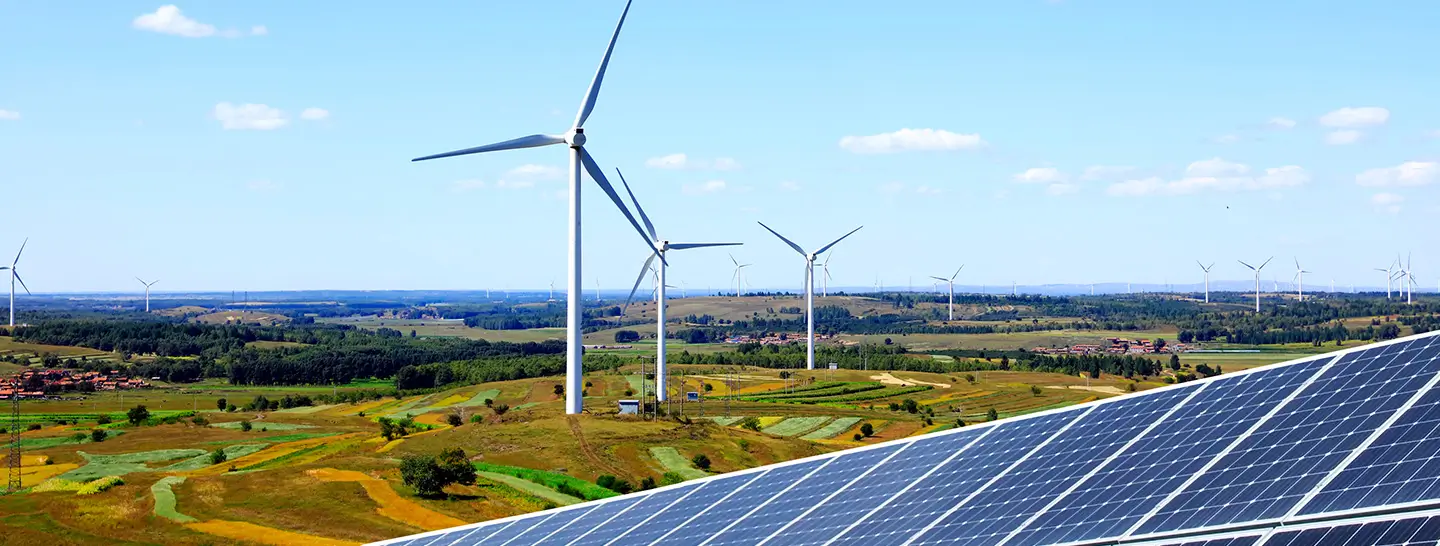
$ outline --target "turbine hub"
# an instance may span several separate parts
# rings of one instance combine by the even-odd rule
[[[566,135],[565,139],[567,144],[571,147],[582,147],[587,141],[583,128],[575,128]]]

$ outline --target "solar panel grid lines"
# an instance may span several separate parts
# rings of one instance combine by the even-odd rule
[[[918,477],[904,485],[900,490],[889,496],[862,516],[854,521],[828,540],[822,543],[825,546],[831,545],[845,537],[858,526],[867,521],[877,513],[886,508],[898,498],[911,490],[919,484],[951,463],[955,458],[964,453],[993,433],[998,427],[987,427],[980,433],[961,448],[953,452],[943,460],[931,467]]]
[[[578,519],[599,506],[603,506],[607,504],[581,504],[572,509],[554,512],[550,517],[526,530],[517,534],[498,546],[518,546],[535,544]]]
[[[901,546],[908,546],[915,543],[919,538],[938,526],[957,511],[966,506],[974,499],[1028,460],[1037,453],[1041,452],[1045,447],[1064,435],[1069,430],[1077,424],[1083,421],[1099,407],[1092,405],[1065,423],[1059,430],[1047,435],[1045,439],[1015,460],[1003,470],[979,487],[975,489],[967,496],[907,539]]]
[[[643,523],[626,531],[606,544],[636,545],[650,544],[672,532],[676,528],[691,520],[698,513],[734,494],[748,484],[774,470],[772,468],[759,472],[727,476],[720,479],[701,483],[696,490],[686,497],[660,509],[654,516]]]
[[[1440,508],[1408,512],[1392,513],[1353,518],[1321,521],[1294,525],[1285,525],[1269,529],[1255,546],[1308,546],[1313,545],[1336,546],[1371,546],[1434,545],[1440,542]]]
[[[1266,373],[1222,376],[1215,381],[1187,383],[1204,389],[1158,426],[1141,437],[1138,443],[1123,453],[1019,532],[1011,545],[1066,544],[1092,544],[1099,539],[1121,535],[1155,509],[1159,503],[1224,450],[1283,399],[1299,389],[1307,379],[1317,374],[1329,361],[1311,360],[1295,365],[1276,368]]]
[[[606,522],[591,529],[564,546],[601,546],[609,543],[630,529],[644,525],[673,503],[681,501],[703,487],[707,481],[698,483],[681,484],[681,487],[660,489],[642,498],[628,509],[614,516]]]
[[[835,462],[839,457],[812,459],[801,464],[778,467],[764,474],[762,479],[753,480],[738,488],[729,495],[701,509],[687,521],[675,527],[670,532],[650,544],[671,546],[697,546],[718,536],[722,530],[728,528],[761,506],[803,481],[821,469]]]
[[[1141,535],[1186,529],[1201,530],[1243,521],[1264,521],[1283,518],[1289,510],[1381,424],[1419,391],[1436,372],[1432,356],[1440,347],[1430,347],[1427,339],[1419,342],[1350,354],[1340,358],[1296,398],[1282,405],[1274,417],[1236,443],[1234,447],[1138,530]]]
[[[1429,413],[1423,410],[1417,415],[1412,415],[1412,411],[1422,399],[1436,392],[1435,387],[1440,381],[1440,371],[1433,373],[1429,381],[1368,436],[1359,446],[1355,447],[1343,461],[1332,470],[1286,514],[1286,518],[1292,518],[1300,513],[1307,507],[1340,475],[1344,472],[1380,439],[1390,431],[1392,426],[1409,416],[1418,416]],[[1373,475],[1371,479],[1380,478],[1370,484],[1383,483],[1383,477]],[[1439,355],[1434,355],[1429,360],[1433,363]],[[1440,418],[1431,420],[1440,424]],[[1432,472],[1431,479],[1436,478]],[[1429,456],[1434,457],[1433,451]]]
[[[763,546],[798,523],[806,520],[809,515],[819,509],[837,496],[848,491],[850,487],[864,479],[878,469],[884,466],[907,449],[917,444],[917,442],[908,442],[899,445],[898,449],[891,451],[881,460],[847,482],[816,503],[810,506],[794,518],[758,542],[755,546]]]
[[[533,542],[533,544],[569,544],[597,527],[601,526],[627,511],[647,497],[643,496],[630,497],[625,496],[614,502],[596,504],[592,510],[572,520],[561,528],[557,529],[549,535]]]
[[[1133,437],[1103,460],[1100,464],[1094,465],[1084,476],[1077,480],[1068,488],[1052,499],[1043,507],[1036,511],[1019,525],[1014,527],[1005,537],[998,542],[996,546],[1004,546],[1010,542],[1025,529],[1080,487],[1130,449],[1162,424],[1172,418],[1180,409],[1184,407],[1214,383],[1207,382],[1191,389],[1189,393],[1179,402],[1170,406],[1164,414],[1150,422],[1148,426]]]
[[[1340,357],[1334,357],[1323,365],[1318,371],[1306,378],[1304,382],[1257,420],[1247,429],[1228,444],[1221,452],[1210,458],[1203,467],[1189,476],[1186,481],[1172,491],[1150,511],[1130,527],[1120,538],[1131,538],[1163,509],[1222,460],[1251,434],[1262,427],[1291,401],[1307,390],[1319,378],[1326,375]]]
[[[1433,499],[1440,498],[1440,433],[1440,388],[1431,388],[1416,405],[1408,411],[1401,421],[1392,425],[1381,437],[1346,468],[1305,506],[1299,515],[1324,514],[1334,512],[1342,513],[1375,506],[1406,506],[1433,504]]]
[[[768,538],[776,530],[791,523],[804,512],[816,506],[821,499],[828,496],[846,483],[852,482],[859,473],[866,472],[902,449],[914,443],[900,445],[889,445],[884,448],[854,453],[843,453],[838,457],[831,459],[832,463],[817,469],[766,500],[707,539],[701,546],[720,546],[753,545]]]
[[[525,519],[521,519],[516,521],[486,538],[487,544],[493,544],[497,546],[503,546],[509,543],[513,538],[554,517],[557,513],[550,513]],[[457,546],[468,546],[472,544],[479,544],[479,540],[470,539],[461,543],[458,538],[453,544]]]
[[[478,527],[465,534],[443,543],[446,546],[455,546],[462,543],[465,540],[473,536],[475,541],[482,540],[500,532],[515,524],[517,520],[501,523],[486,527]],[[441,539],[448,535],[441,535],[425,546],[441,546]]]

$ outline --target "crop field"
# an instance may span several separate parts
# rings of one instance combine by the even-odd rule
[[[650,454],[668,472],[673,472],[688,480],[708,477],[709,473],[693,466],[692,462],[684,457],[675,449],[671,447],[659,446],[650,448]]]

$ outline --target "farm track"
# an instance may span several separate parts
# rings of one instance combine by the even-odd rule
[[[586,440],[577,418],[574,416],[567,416],[567,420],[569,427],[574,435],[583,454],[596,466],[604,469],[613,475],[618,476],[628,475],[627,473],[611,465],[602,459],[593,449]]]

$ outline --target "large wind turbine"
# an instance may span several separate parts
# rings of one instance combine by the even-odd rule
[[[1204,303],[1209,303],[1209,288],[1210,272],[1215,264],[1213,263],[1207,266],[1197,260],[1197,263],[1204,272]]]
[[[488,152],[563,144],[569,147],[569,231],[567,299],[567,351],[566,414],[579,414],[582,410],[583,379],[581,326],[583,319],[581,261],[581,209],[582,167],[623,213],[636,231],[650,244],[649,239],[629,211],[594,159],[585,148],[586,140],[583,125],[594,109],[607,67],[630,5],[628,0],[594,76],[585,95],[572,127],[563,134],[536,134],[487,145],[417,158],[411,161],[418,161]]]
[[[736,291],[735,293],[737,298],[741,297],[742,293],[742,289],[741,285],[742,279],[742,269],[754,264],[741,264],[735,259],[733,255],[729,255],[735,266],[733,279],[736,283]]]
[[[657,317],[656,329],[657,350],[655,371],[657,386],[657,401],[664,402],[668,397],[666,391],[668,369],[666,365],[666,289],[673,287],[666,284],[666,275],[667,265],[665,258],[667,251],[726,246],[737,246],[743,243],[674,243],[659,237],[651,221],[645,213],[619,169],[616,169],[618,175],[644,225],[651,241],[647,246],[651,252],[642,267],[626,303],[627,307],[656,257],[660,257],[660,263],[656,265],[657,278],[656,285]]]
[[[136,279],[145,286],[145,312],[150,312],[150,290],[153,285],[159,282],[158,280],[147,282],[137,276]]]
[[[1304,302],[1303,281],[1303,274],[1312,272],[1303,269],[1298,262],[1298,256],[1295,260],[1296,268],[1296,273],[1294,279],[1296,281],[1297,291],[1297,297],[1300,302]]]
[[[953,321],[954,280],[965,265],[962,264],[952,276],[948,279],[936,276],[932,276],[932,278],[944,283],[948,283],[949,289],[948,320]]]
[[[814,262],[817,257],[863,227],[858,227],[843,236],[813,252],[807,253],[797,244],[782,236],[762,223],[757,222],[763,227],[804,257],[806,261],[805,282],[807,336],[807,369],[815,369],[813,298]]]
[[[1373,268],[1377,271],[1386,273],[1386,289],[1387,299],[1391,299],[1392,287],[1392,283],[1395,277],[1395,269],[1399,261],[1397,256],[1397,260],[1386,268]]]
[[[1255,310],[1258,314],[1260,311],[1260,272],[1274,257],[1269,258],[1258,267],[1254,267],[1243,261],[1238,262],[1250,269],[1254,272],[1255,284]]]
[[[1411,268],[1411,256],[1407,255],[1403,266],[1400,267],[1398,272],[1402,283],[1401,288],[1405,295],[1407,304],[1413,304],[1413,289],[1416,279]]]
[[[21,277],[18,274],[18,261],[25,247],[28,243],[28,237],[24,241],[11,266],[0,267],[0,270],[9,270],[11,279],[10,285],[9,312],[9,326],[13,329],[15,325],[15,285],[17,281],[25,290],[27,294],[31,293]]]

